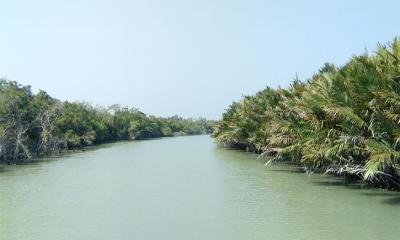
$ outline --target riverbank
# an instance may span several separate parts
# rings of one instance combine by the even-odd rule
[[[305,168],[307,173],[320,172],[341,175],[349,175],[357,177],[367,184],[395,190],[400,189],[400,80],[399,76],[400,72],[400,40],[396,38],[390,44],[378,46],[376,53],[371,55],[367,53],[352,57],[345,66],[338,67],[332,64],[326,64],[311,78],[304,82],[297,79],[289,87],[274,89],[268,87],[253,96],[245,96],[241,101],[233,103],[225,112],[222,119],[216,126],[213,136],[220,143],[254,152],[261,153],[261,157],[270,157],[269,163],[276,161],[291,161]]]
[[[114,105],[107,107],[96,106],[83,102],[75,102],[61,101],[52,97],[42,90],[35,94],[31,91],[31,87],[21,85],[14,81],[0,80],[0,162],[15,164],[30,159],[51,154],[60,151],[80,148],[112,141],[143,139],[162,137],[189,135],[208,134],[212,132],[215,122],[202,118],[195,119],[189,118],[185,119],[178,116],[166,117],[159,117],[151,115],[147,115],[135,108],[122,107],[118,105]]]
[[[110,141],[83,146],[77,148],[67,149],[61,149],[56,152],[53,152],[45,155],[33,157],[34,158],[24,159],[23,161],[12,163],[4,162],[0,162],[0,166],[10,165],[14,165],[27,164],[45,160],[53,159],[57,159],[65,156],[69,156],[71,154],[83,153],[87,151],[92,151],[100,149],[115,144],[121,143],[126,143],[142,141],[155,140],[166,138],[177,138],[181,137],[200,136],[205,135],[210,136],[210,134],[198,134],[194,135],[180,135],[172,136],[154,137],[141,139],[123,140],[118,140]]]

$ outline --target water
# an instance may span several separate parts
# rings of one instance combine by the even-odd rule
[[[222,148],[215,145],[208,136],[194,136],[108,144],[96,149],[22,166],[2,166],[0,174],[0,239],[11,240],[35,239],[39,240],[142,239],[338,239],[400,239],[400,194],[381,190],[362,188],[358,185],[343,185],[343,179],[320,175],[307,176],[296,168],[278,167],[264,168],[262,161],[256,159],[256,155]]]

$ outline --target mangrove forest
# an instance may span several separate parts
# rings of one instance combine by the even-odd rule
[[[216,126],[213,136],[218,142],[237,148],[259,153],[261,158],[265,158],[268,164],[279,161],[283,161],[301,165],[308,173],[319,172],[350,176],[361,179],[366,183],[399,190],[400,183],[400,40],[396,38],[390,43],[385,45],[379,44],[375,52],[353,56],[347,63],[339,67],[333,64],[326,64],[313,76],[305,82],[295,79],[289,87],[273,89],[268,87],[252,96],[244,96],[241,101],[232,103],[224,113],[222,119]]]
[[[0,78],[0,162],[6,162],[11,165],[29,159],[70,149],[74,149],[101,143],[120,140],[133,140],[163,137],[208,134],[212,132],[214,121],[203,119],[185,119],[175,116],[165,118],[147,115],[135,108],[130,108],[113,105],[109,107],[96,107],[84,102],[64,102],[52,97],[44,91],[39,91],[36,95],[32,92],[30,86],[23,86],[14,81],[8,81]]]

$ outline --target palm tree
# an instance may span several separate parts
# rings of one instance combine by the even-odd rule
[[[344,67],[337,67],[331,64],[326,64],[311,79],[304,83],[296,79],[288,89],[275,89],[267,88],[252,96],[245,96],[239,103],[234,103],[229,107],[216,127],[213,135],[218,142],[262,153],[261,156],[272,156],[267,163],[282,160],[289,160],[301,165],[309,172],[316,171],[338,174],[348,174],[358,176],[366,182],[388,187],[399,187],[400,131],[400,42],[396,37],[390,45],[379,45],[375,55],[365,54],[353,57]]]

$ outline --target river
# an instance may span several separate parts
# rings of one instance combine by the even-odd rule
[[[223,148],[216,145],[209,136],[192,136],[106,144],[93,149],[18,166],[1,166],[0,171],[0,240],[54,240],[175,239],[272,239],[400,239],[400,194],[377,189],[368,189],[356,184],[345,184],[342,178],[316,174],[307,176],[296,167],[273,166],[266,169],[262,160],[257,160],[257,155]]]

